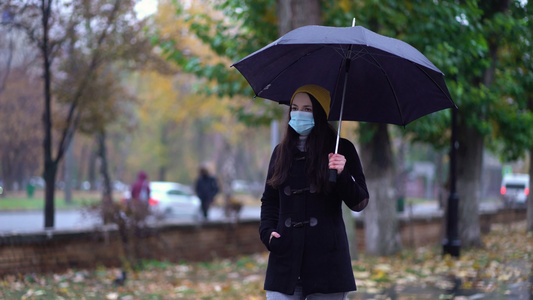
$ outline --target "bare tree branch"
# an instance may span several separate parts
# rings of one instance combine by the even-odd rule
[[[12,58],[14,49],[13,37],[10,34],[9,39],[8,56],[6,65],[6,69],[5,74],[2,80],[0,87],[0,95],[2,94],[4,90],[10,73],[11,67]]]
[[[116,0],[109,16],[105,27],[102,31],[99,37],[90,63],[87,72],[85,72],[85,76],[79,85],[70,105],[65,129],[64,130],[60,141],[55,160],[56,163],[60,161],[67,147],[70,142],[79,122],[74,120],[74,115],[78,106],[84,90],[91,77],[98,66],[99,62],[101,47],[104,42],[109,30],[113,25],[116,16],[121,4],[121,0]],[[79,121],[79,112],[75,119]]]

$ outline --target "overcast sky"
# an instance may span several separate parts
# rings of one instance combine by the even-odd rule
[[[135,10],[139,18],[143,18],[147,16],[155,13],[157,9],[157,0],[142,0],[135,6]]]

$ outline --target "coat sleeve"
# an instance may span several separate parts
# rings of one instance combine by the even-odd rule
[[[218,183],[215,177],[211,177],[211,194],[214,198],[219,191]]]
[[[362,211],[367,206],[369,199],[369,194],[367,189],[366,182],[359,156],[353,144],[349,141],[345,139],[341,139],[340,151],[338,151],[346,157],[346,164],[344,170],[339,174],[337,184],[338,191],[342,199],[351,210],[356,211]]]
[[[261,199],[261,209],[260,224],[259,231],[261,240],[268,250],[270,250],[269,243],[270,236],[273,231],[275,231],[278,223],[279,213],[279,191],[267,183],[265,182],[265,187],[264,192]],[[277,147],[274,150],[270,160],[267,176],[266,182],[271,178],[273,173],[273,167],[275,159],[276,159]]]

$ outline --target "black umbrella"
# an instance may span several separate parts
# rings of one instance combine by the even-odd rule
[[[439,110],[455,107],[445,83],[443,73],[415,48],[400,40],[382,36],[361,26],[349,27],[332,27],[311,25],[298,28],[286,34],[274,42],[246,57],[232,65],[245,77],[257,96],[288,105],[292,95],[298,87],[308,84],[317,84],[329,90],[332,98],[329,120],[334,121],[348,120],[397,124],[403,126],[418,118]]]

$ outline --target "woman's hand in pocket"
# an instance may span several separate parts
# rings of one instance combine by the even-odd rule
[[[271,233],[269,240],[269,244],[270,244],[273,237],[276,238],[280,238],[281,235],[278,233],[274,231],[274,232]]]

